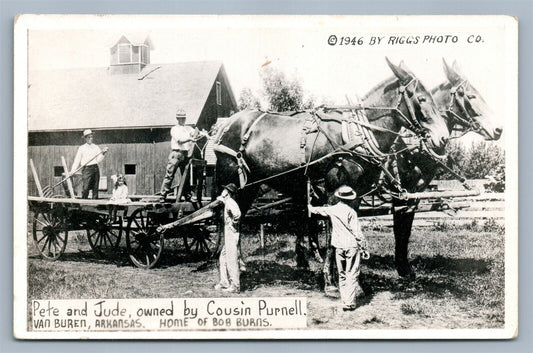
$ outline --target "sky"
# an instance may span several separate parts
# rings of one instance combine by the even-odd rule
[[[346,104],[345,95],[356,101],[381,81],[393,75],[384,57],[397,64],[402,60],[429,89],[446,80],[442,66],[443,57],[450,65],[455,59],[464,74],[477,89],[494,112],[493,121],[505,126],[505,113],[512,102],[503,91],[509,54],[506,50],[505,21],[491,21],[481,17],[478,21],[465,21],[458,17],[330,17],[253,17],[247,16],[219,17],[167,17],[134,19],[126,17],[81,17],[76,20],[62,16],[56,21],[46,22],[29,31],[28,61],[29,71],[80,67],[104,67],[109,65],[109,50],[123,34],[134,42],[139,42],[148,36],[153,44],[151,55],[151,64],[212,60],[222,61],[237,100],[243,88],[249,88],[256,92],[261,91],[260,72],[266,62],[300,81],[307,96],[313,96],[315,100]],[[379,44],[371,45],[371,37],[383,39]],[[343,38],[349,38],[350,45],[339,45]],[[336,45],[327,42],[334,35],[337,39]]]

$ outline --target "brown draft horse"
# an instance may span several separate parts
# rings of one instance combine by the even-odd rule
[[[474,132],[479,134],[487,140],[498,140],[503,132],[503,128],[492,123],[493,118],[491,110],[479,93],[460,72],[456,61],[451,68],[443,59],[443,67],[447,80],[432,90],[432,94],[446,121],[450,135],[457,126],[462,127],[463,132]],[[408,192],[419,192],[424,190],[434,178],[439,168],[439,164],[436,158],[416,150],[413,150],[398,156],[398,166],[402,185]],[[399,274],[403,276],[413,276],[407,260],[408,244],[412,229],[417,200],[402,201],[397,199],[393,199],[393,205],[396,210],[393,215],[395,242],[395,261]],[[400,150],[405,145],[399,145]]]
[[[314,183],[325,179],[328,173],[336,168],[338,161],[334,152],[344,145],[341,132],[341,113],[332,112],[319,120],[311,112],[303,112],[291,116],[255,111],[243,111],[232,116],[218,131],[215,137],[215,143],[224,149],[215,149],[217,157],[216,180],[218,187],[232,182],[240,185],[243,171],[247,177],[247,183],[238,194],[237,201],[242,211],[246,213],[257,194],[261,182],[285,194],[292,196],[295,203],[301,205],[302,215],[305,215],[306,193],[306,181],[308,177]],[[425,137],[428,147],[437,153],[442,153],[449,136],[449,131],[447,125],[430,93],[418,79],[404,68],[386,61],[395,75],[376,86],[365,98],[366,107],[386,108],[367,111],[367,117],[370,123],[383,129],[374,133],[380,150],[386,153],[394,143],[402,127],[411,128],[418,127],[417,132]],[[352,186],[360,196],[370,190],[381,172],[380,168],[368,160],[357,158],[345,153],[342,164],[345,177],[342,183]],[[298,265],[303,267],[307,264],[303,257],[303,238],[307,230],[303,226],[298,236],[296,253]],[[335,182],[326,183],[328,193],[332,193],[337,186]],[[305,168],[308,161],[314,162]]]

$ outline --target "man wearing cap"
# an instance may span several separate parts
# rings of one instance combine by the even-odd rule
[[[185,126],[186,114],[179,112],[176,117],[178,124],[171,128],[171,151],[168,157],[168,161],[166,169],[166,173],[162,183],[160,194],[163,201],[170,192],[173,179],[178,168],[180,169],[180,177],[183,173],[183,171],[189,160],[189,150],[190,152],[197,133],[195,129],[189,126]],[[185,181],[183,192],[184,196],[189,194],[189,184]]]
[[[339,276],[339,289],[344,311],[356,309],[356,289],[358,285],[358,278],[360,271],[359,267],[361,258],[368,259],[369,255],[365,238],[361,231],[356,211],[348,204],[356,198],[356,192],[350,187],[345,185],[338,188],[334,194],[340,201],[332,206],[318,207],[308,206],[311,213],[327,216],[331,219],[332,226],[331,241],[331,246],[335,247],[336,260]]]
[[[223,201],[224,207],[224,245],[221,251],[219,260],[220,264],[220,281],[215,287],[216,290],[220,290],[232,293],[238,293],[240,290],[240,271],[238,257],[239,238],[238,223],[241,216],[241,212],[238,205],[234,199],[237,191],[237,186],[232,183],[225,186],[221,194],[216,200]]]
[[[99,187],[100,173],[98,163],[104,159],[104,154],[109,150],[106,146],[101,150],[98,146],[93,143],[94,134],[90,129],[87,129],[82,133],[86,143],[80,146],[78,150],[71,169],[70,175],[74,174],[80,165],[82,166],[82,181],[83,185],[82,192],[82,199],[88,199],[89,191],[92,190],[92,198],[97,200]]]

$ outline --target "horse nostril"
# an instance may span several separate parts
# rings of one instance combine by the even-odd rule
[[[444,136],[442,137],[441,138],[441,145],[444,145],[448,142],[449,138]]]
[[[498,127],[494,129],[494,130],[497,135],[501,135],[503,131],[503,128],[502,127]]]

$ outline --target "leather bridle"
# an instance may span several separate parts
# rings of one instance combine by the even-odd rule
[[[450,89],[451,100],[449,105],[445,112],[448,118],[453,119],[455,123],[468,129],[461,134],[461,136],[471,131],[483,135],[483,133],[488,133],[476,119],[477,115],[475,116],[471,115],[466,107],[466,102],[471,106],[469,95],[465,93],[465,87],[468,81],[464,80]],[[458,107],[458,112],[454,111],[456,106]]]

